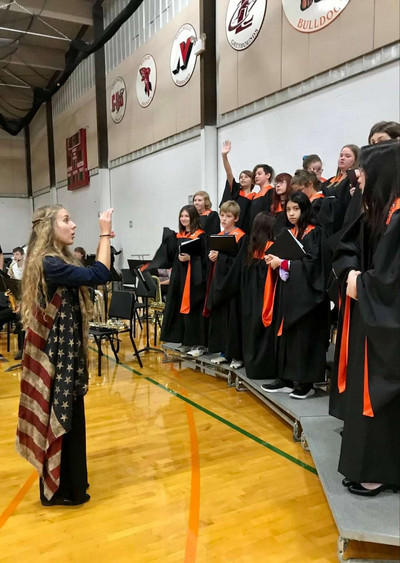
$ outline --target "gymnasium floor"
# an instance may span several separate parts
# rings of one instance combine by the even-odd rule
[[[336,542],[338,533],[310,456],[299,444],[292,442],[292,429],[248,392],[239,393],[223,381],[186,369],[180,370],[178,364],[163,364],[163,355],[154,352],[143,354],[143,370],[133,359],[130,345],[124,340],[120,357],[122,363],[117,366],[105,347],[102,378],[97,377],[96,354],[92,350],[90,390],[86,398],[86,408],[90,502],[80,507],[42,507],[38,499],[38,480],[34,469],[16,454],[14,446],[19,387],[19,370],[4,371],[17,362],[12,360],[16,348],[6,354],[6,334],[0,334],[0,351],[10,362],[0,362],[0,561],[25,562],[150,562],[337,562]],[[363,546],[365,555],[370,555],[367,546]],[[138,346],[145,344],[138,338]]]

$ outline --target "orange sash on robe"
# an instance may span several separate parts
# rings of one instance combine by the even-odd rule
[[[190,314],[190,296],[191,274],[191,262],[189,259],[187,270],[182,298],[180,310],[180,314]],[[193,233],[188,235],[187,233],[183,231],[177,234],[176,237],[178,239],[193,239],[197,238],[205,232],[201,229],[199,229]]]

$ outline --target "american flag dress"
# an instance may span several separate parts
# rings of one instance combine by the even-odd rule
[[[40,309],[36,310],[26,335],[22,365],[21,388],[16,445],[18,453],[34,466],[42,479],[44,495],[49,501],[59,488],[63,436],[70,430],[75,398],[86,394],[88,387],[88,375],[85,348],[82,341],[82,322],[79,289],[58,287],[44,314]]]

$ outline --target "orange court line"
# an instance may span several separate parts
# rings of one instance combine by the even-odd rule
[[[38,474],[35,470],[28,478],[22,487],[18,492],[14,498],[0,516],[0,528],[2,528],[7,521],[13,514],[31,487],[38,476]]]

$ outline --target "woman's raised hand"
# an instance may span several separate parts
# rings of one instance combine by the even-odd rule
[[[113,208],[110,208],[103,212],[99,215],[99,222],[100,230],[101,234],[104,234],[111,235],[112,231],[112,218]]]

